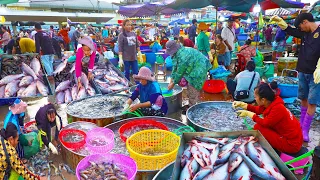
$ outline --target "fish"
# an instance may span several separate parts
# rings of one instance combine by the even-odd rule
[[[121,81],[116,77],[112,76],[110,76],[106,74],[104,77],[110,81],[114,81],[119,82]]]
[[[226,153],[230,152],[236,144],[239,144],[238,138],[237,140],[235,140],[232,142],[223,146],[220,151],[219,155],[218,156],[219,158],[223,157]]]
[[[4,98],[5,92],[5,85],[4,85],[0,87],[0,98]]]
[[[248,167],[245,162],[242,162],[239,166],[232,174],[230,180],[251,180],[252,173],[251,175],[250,170]]]
[[[72,99],[71,93],[69,89],[67,89],[63,92],[65,93],[65,97],[64,101],[65,103],[69,103],[73,100]]]
[[[41,95],[46,96],[48,96],[49,92],[48,88],[39,80],[37,80],[36,83],[37,88]]]
[[[87,92],[89,96],[94,96],[96,94],[95,91],[91,85],[88,85]]]
[[[202,155],[202,157],[205,162],[207,166],[211,165],[210,157],[210,153],[206,148],[199,146],[197,146],[199,151]]]
[[[260,155],[257,150],[254,146],[252,141],[250,142],[248,142],[247,147],[246,145],[247,154],[253,161],[254,162],[260,167],[263,167],[263,163],[262,163]]]
[[[85,73],[82,72],[81,77],[81,81],[85,88],[86,89],[87,89],[89,85],[89,81]]]
[[[104,81],[97,79],[93,80],[99,84],[108,84],[110,82],[106,79],[104,79]]]
[[[72,67],[69,72],[70,74],[74,72],[75,70],[75,62],[74,64],[73,62]]]
[[[77,100],[82,99],[86,97],[87,97],[86,91],[84,87],[81,87],[79,91],[77,96]]]
[[[4,97],[7,98],[14,96],[14,94],[16,94],[18,90],[18,85],[20,81],[19,80],[15,80],[9,83],[5,86],[5,90]]]
[[[33,77],[34,80],[37,80],[38,78],[36,74],[30,67],[31,66],[29,66],[23,62],[22,62],[21,66],[22,70],[24,73],[29,75]]]
[[[277,167],[270,164],[264,164],[263,168],[277,180],[286,180],[286,178],[282,175]]]
[[[34,72],[36,76],[40,76],[41,70],[41,65],[38,59],[37,58],[33,58],[31,62],[30,61],[30,66],[31,68]]]
[[[56,103],[59,104],[63,104],[65,100],[65,95],[64,91],[61,91],[57,93],[56,96]]]
[[[29,97],[36,96],[37,92],[37,86],[36,82],[32,82],[25,90],[22,95],[24,97]]]
[[[215,165],[216,160],[217,162],[219,152],[220,150],[219,144],[216,144],[215,147],[215,149],[212,149],[212,150],[209,157],[210,161],[212,165]]]
[[[55,92],[65,91],[64,90],[68,89],[71,83],[70,80],[67,80],[62,82],[56,87]]]
[[[199,169],[199,165],[195,159],[193,158],[191,158],[186,164],[182,170],[180,174],[180,178],[178,179],[183,180],[188,180],[192,178],[198,170]]]
[[[117,91],[125,89],[125,86],[124,86],[120,84],[115,84],[117,85],[110,86],[109,89],[113,91]]]
[[[228,168],[228,163],[225,163],[224,165],[217,169],[212,173],[205,177],[204,180],[228,180],[229,176],[229,174],[227,170]]]
[[[22,74],[17,74],[15,75],[10,75],[6,76],[0,80],[0,86],[6,85],[7,84],[13,81],[14,80],[16,80],[21,78],[26,75]]]
[[[227,152],[224,156],[220,158],[218,156],[218,158],[215,163],[215,165],[224,164],[227,162],[228,162],[229,158],[231,154],[231,151]]]
[[[196,146],[192,146],[190,152],[191,150],[192,155],[194,158],[198,163],[201,167],[205,167],[206,165],[205,161],[204,160],[201,152],[200,152],[198,147]]]
[[[89,179],[112,179],[116,180],[117,179],[122,180],[126,180],[128,179],[128,175],[119,167],[115,164],[111,162],[101,162],[97,163],[90,161],[89,162],[89,166],[79,171],[80,176],[81,176],[80,180]]]
[[[76,100],[77,99],[78,89],[76,85],[74,85],[71,90],[71,95],[73,100]]]
[[[101,90],[102,94],[107,94],[112,92],[112,90],[110,89],[108,89],[110,88],[103,85],[99,84],[98,85],[99,89]]]
[[[216,144],[217,143],[222,145],[226,145],[224,144],[230,139],[226,138],[219,138],[219,139],[211,137],[195,136],[194,139],[204,142],[212,143]]]
[[[191,155],[192,155],[191,152],[191,147],[193,146],[188,145],[188,147],[186,148],[182,154],[181,159],[181,167],[184,167],[188,159],[190,159]]]
[[[205,148],[211,150],[216,148],[216,144],[212,144],[199,141],[198,141],[194,139],[195,140],[193,140],[190,142],[196,145],[196,146],[200,146]]]
[[[202,169],[193,177],[193,179],[191,180],[201,180],[203,179],[211,173],[213,172],[213,169],[206,167]]]
[[[59,74],[65,69],[67,64],[67,60],[65,60],[57,66],[53,73],[54,77],[55,76]]]
[[[19,87],[22,87],[30,85],[34,80],[32,76],[26,76],[22,78],[19,84]]]
[[[129,82],[123,78],[119,77],[121,84],[123,84],[125,86],[129,86]]]
[[[258,147],[255,147],[260,155],[261,159],[264,164],[271,164],[272,166],[276,166],[276,165],[269,155],[261,146],[256,146]]]

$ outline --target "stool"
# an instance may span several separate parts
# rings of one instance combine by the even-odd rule
[[[167,77],[166,76],[166,64],[165,62],[161,63],[155,62],[155,79],[159,79],[158,78],[159,75],[164,77],[163,78],[165,81]],[[160,68],[162,68],[162,72],[159,72]]]
[[[283,162],[287,162],[306,153],[308,152],[308,149],[306,147],[302,147],[298,153],[292,154],[281,153],[280,156],[280,157]],[[287,165],[292,167],[294,167],[293,168],[307,165],[307,163],[311,160],[309,159],[311,158],[307,157],[295,162],[289,164]],[[302,169],[298,169],[294,170],[294,173],[297,174],[304,174],[303,167]]]

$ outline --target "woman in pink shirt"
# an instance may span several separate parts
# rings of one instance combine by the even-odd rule
[[[251,45],[251,41],[252,43],[251,39],[248,39],[245,44],[246,45],[242,46],[239,52],[239,53],[245,57],[246,61],[247,62],[251,60],[251,57],[255,57],[256,55],[256,49],[252,46]]]
[[[92,71],[94,66],[96,54],[96,46],[95,44],[89,36],[84,36],[79,40],[79,44],[83,45],[77,50],[76,57],[75,68],[76,76],[78,83],[78,87],[79,89],[82,87],[81,80],[81,73],[83,72],[88,74],[88,79],[92,81],[93,77]],[[89,62],[88,60],[89,58]]]

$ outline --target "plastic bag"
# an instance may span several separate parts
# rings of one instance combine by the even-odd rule
[[[219,67],[217,56],[214,56],[213,64],[212,69],[215,69]]]
[[[257,49],[256,52],[256,56],[253,58],[255,63],[256,67],[263,67],[263,63],[264,57],[261,52]]]
[[[155,53],[162,49],[162,47],[157,41],[153,43],[150,47],[150,49],[153,50],[151,51]]]
[[[173,67],[171,56],[169,56],[165,59],[166,67],[168,70],[172,70],[172,65]]]
[[[24,134],[25,138],[29,141],[33,140],[32,141],[32,145],[30,146],[25,146],[23,147],[24,149],[25,158],[28,159],[32,156],[39,152],[40,150],[40,144],[38,138],[38,134],[36,132],[32,132],[30,133]]]

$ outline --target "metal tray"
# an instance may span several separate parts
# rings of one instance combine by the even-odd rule
[[[285,178],[289,180],[295,180],[297,179],[294,175],[282,161],[279,157],[278,155],[267,141],[262,135],[259,131],[232,131],[228,132],[204,132],[188,133],[184,133],[181,138],[180,146],[178,152],[177,158],[174,167],[172,177],[173,180],[178,180],[180,176],[181,168],[181,162],[180,158],[185,148],[186,142],[192,140],[192,137],[196,136],[200,136],[223,137],[236,138],[241,135],[244,136],[255,136],[260,144],[265,150],[269,155],[275,163]]]

